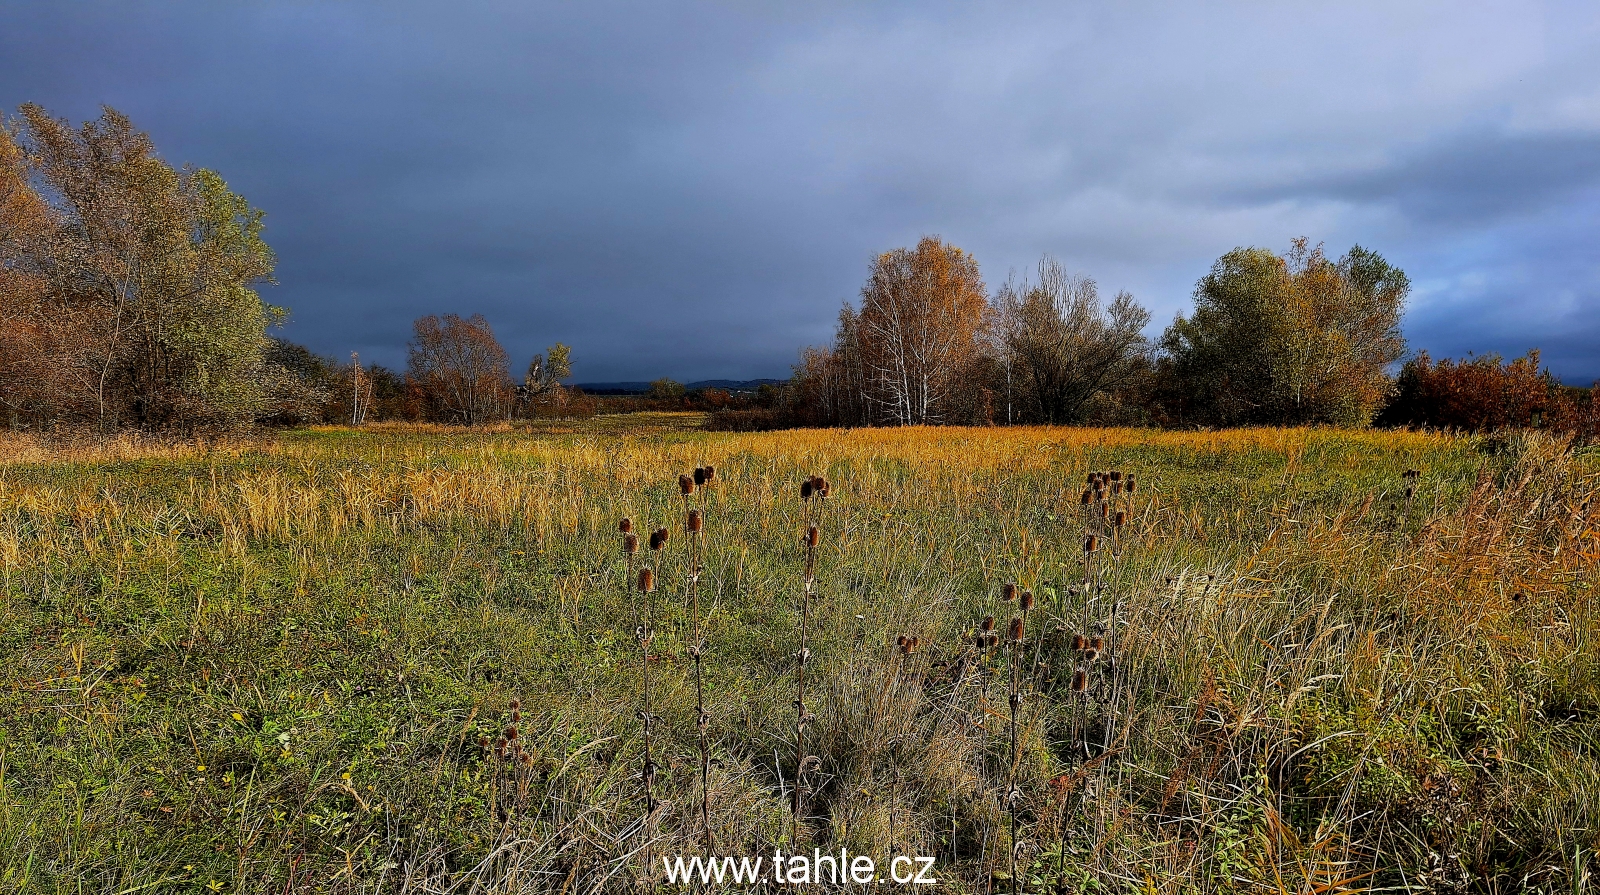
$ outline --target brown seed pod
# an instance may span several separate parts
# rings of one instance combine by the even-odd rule
[[[632,532],[632,524],[631,519],[627,517],[623,517],[618,524],[618,529],[621,533],[626,534]]]
[[[1092,486],[1097,483],[1098,479],[1097,474],[1092,472],[1087,475],[1086,484]]]
[[[1086,488],[1080,495],[1080,505],[1087,505],[1091,502],[1092,496],[1092,491]]]
[[[1105,503],[1101,503],[1099,506],[1098,513],[1099,517],[1103,519],[1107,518],[1109,510],[1109,504]]]
[[[1035,596],[1031,590],[1026,590],[1021,594],[1020,603],[1021,607],[1024,611],[1028,611],[1032,609],[1035,603]]]
[[[697,533],[702,531],[703,527],[703,517],[700,509],[692,509],[688,514],[686,522],[686,530],[692,533]]]
[[[805,536],[805,542],[808,547],[816,548],[820,541],[820,533],[817,526],[810,526]]]
[[[520,698],[516,698],[514,697],[509,704],[510,709],[514,712],[520,710],[521,704]]]
[[[504,735],[505,739],[511,742],[515,742],[519,736],[519,731],[515,725],[511,725],[506,728],[503,735]]]
[[[1098,539],[1095,535],[1090,535],[1085,538],[1083,550],[1087,553],[1092,553],[1098,548]]]
[[[637,552],[638,548],[638,539],[636,534],[629,533],[624,536],[624,552],[628,554],[633,554]]]
[[[646,568],[640,570],[637,584],[638,590],[642,593],[652,593],[655,587],[654,573],[652,569]]]
[[[1080,668],[1075,671],[1071,681],[1071,690],[1074,692],[1082,692],[1086,690],[1087,686],[1087,674],[1084,669]]]
[[[1113,481],[1111,487],[1111,492],[1113,496],[1120,494],[1123,488],[1123,483],[1119,480],[1117,481]]]
[[[490,749],[491,744],[489,738],[485,735],[480,735],[478,742],[480,749],[487,753]]]
[[[1112,482],[1119,482],[1122,478],[1122,473],[1116,470],[1112,470],[1109,475]]]
[[[1104,638],[1100,637],[1093,637],[1089,643],[1089,647],[1094,650],[1104,650]]]
[[[703,486],[706,482],[706,472],[704,467],[696,467],[693,474],[694,483],[698,486]]]
[[[812,480],[808,479],[800,486],[800,495],[802,500],[808,500],[812,497],[813,487]]]
[[[693,494],[695,487],[695,480],[688,474],[680,474],[678,481],[681,494],[685,496]]]
[[[1086,648],[1087,644],[1086,638],[1081,634],[1074,634],[1071,642],[1073,651],[1081,652]]]
[[[1084,661],[1091,663],[1095,662],[1098,657],[1099,653],[1096,649],[1087,649],[1083,654]]]
[[[1130,474],[1125,482],[1125,491],[1131,493],[1135,491],[1136,484],[1134,476]]]
[[[1126,521],[1126,511],[1119,511],[1115,514],[1114,525],[1119,528],[1125,525]]]
[[[1008,602],[1015,600],[1017,593],[1017,586],[1013,583],[1008,582],[1002,586],[1001,595],[1002,600]]]
[[[995,624],[995,618],[991,615],[984,618],[981,624],[981,630],[985,633],[991,632],[994,628]]]
[[[495,753],[498,758],[504,758],[508,747],[508,741],[503,737],[496,739],[495,748]]]
[[[664,527],[659,529],[655,533],[656,544],[653,548],[657,550],[664,549],[670,538],[670,533],[668,529]]]
[[[1019,617],[1014,617],[1009,626],[1009,639],[1014,643],[1019,642],[1023,639],[1025,630],[1023,620]]]
[[[709,464],[704,467],[705,473],[706,484],[714,484],[716,481],[716,471],[714,466]]]

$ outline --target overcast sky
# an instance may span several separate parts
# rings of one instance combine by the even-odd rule
[[[0,106],[34,102],[76,122],[111,104],[149,132],[168,161],[212,167],[266,214],[280,282],[265,294],[292,314],[283,334],[320,352],[402,365],[412,318],[432,312],[485,313],[520,368],[531,353],[559,340],[573,345],[576,380],[785,376],[800,346],[828,341],[840,303],[855,298],[874,254],[934,233],[973,252],[992,287],[1051,253],[1111,293],[1127,288],[1155,312],[1152,335],[1189,305],[1193,285],[1220,253],[1245,244],[1284,250],[1301,234],[1339,254],[1357,242],[1404,268],[1415,284],[1404,326],[1412,347],[1443,355],[1540,349],[1559,376],[1581,384],[1600,376],[1600,23],[1593,0],[1568,3],[1277,3],[793,3],[269,2],[111,3],[0,0]]]

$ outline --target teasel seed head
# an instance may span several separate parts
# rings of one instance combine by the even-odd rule
[[[1016,599],[1017,591],[1017,586],[1013,583],[1008,582],[1002,586],[1001,595],[1001,599],[1006,602],[1010,602]]]
[[[521,699],[515,697],[510,701],[509,706],[512,711],[520,710],[521,704]]]
[[[502,759],[505,757],[508,746],[508,741],[503,737],[499,737],[495,743],[495,751],[496,757]]]
[[[716,471],[713,465],[708,464],[704,467],[705,473],[705,484],[714,484],[716,481]]]
[[[981,623],[981,629],[985,634],[993,630],[995,625],[995,620],[993,616],[986,616]]]
[[[1070,687],[1073,692],[1084,692],[1087,688],[1087,673],[1082,667],[1075,670],[1072,678]]]
[[[706,472],[704,467],[696,467],[693,474],[694,483],[698,486],[703,486],[706,482]]]
[[[812,481],[809,478],[801,484],[800,495],[802,500],[808,500],[812,497],[813,487]]]
[[[1123,487],[1123,483],[1119,480],[1112,482],[1111,489],[1111,493],[1114,495],[1121,494]]]
[[[624,545],[623,549],[626,554],[633,554],[637,552],[638,548],[638,539],[636,534],[629,533],[624,536]]]
[[[510,725],[505,730],[503,735],[506,740],[513,743],[519,738],[519,732],[516,725]]]
[[[1098,510],[1098,515],[1103,519],[1107,518],[1109,511],[1109,503],[1100,503]]]
[[[1086,638],[1081,634],[1074,634],[1071,643],[1071,647],[1073,651],[1080,652],[1086,648],[1087,644]]]
[[[1035,601],[1035,596],[1031,590],[1026,590],[1021,593],[1020,602],[1021,608],[1025,611],[1029,611],[1034,607]]]
[[[688,474],[680,474],[678,481],[681,494],[685,496],[693,494],[695,487],[695,480]]]
[[[1114,525],[1119,528],[1124,526],[1126,523],[1126,512],[1120,510],[1115,514]]]
[[[480,735],[478,742],[480,749],[487,754],[490,750],[491,746],[489,738],[485,735]]]
[[[1009,639],[1014,643],[1022,641],[1024,637],[1025,630],[1023,620],[1019,617],[1014,617],[1009,626]]]
[[[1086,478],[1086,484],[1092,486],[1096,484],[1098,480],[1098,477],[1096,473],[1090,472]]]
[[[1096,661],[1099,654],[1098,650],[1091,648],[1083,652],[1083,658],[1085,662],[1092,663]]]
[[[1109,475],[1112,482],[1119,482],[1122,478],[1122,473],[1117,470],[1112,470]]]
[[[701,510],[697,509],[690,509],[686,522],[686,530],[692,533],[697,533],[702,531],[703,527],[703,518]]]
[[[1092,553],[1098,548],[1098,539],[1095,535],[1090,535],[1085,538],[1083,549],[1085,553]]]
[[[1092,499],[1092,491],[1087,488],[1080,494],[1080,505],[1088,506]]]
[[[638,590],[642,593],[652,593],[655,587],[654,571],[648,568],[640,569],[638,580]]]
[[[805,542],[808,547],[817,547],[820,541],[820,533],[817,526],[810,526],[805,537]]]
[[[627,517],[622,517],[618,524],[618,529],[621,533],[626,534],[631,533],[633,528],[631,518]]]
[[[668,542],[670,537],[670,533],[668,529],[664,527],[656,530],[652,536],[652,550],[660,550],[664,548]]]
[[[1094,650],[1104,650],[1104,637],[1092,637],[1089,643],[1089,647]]]
[[[1136,482],[1133,474],[1129,474],[1124,484],[1124,490],[1129,493],[1133,493],[1136,488]]]

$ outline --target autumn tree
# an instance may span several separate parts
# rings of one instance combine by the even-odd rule
[[[41,292],[5,286],[8,325],[0,353],[25,356],[49,371],[50,405],[38,411],[56,420],[93,422],[102,431],[122,424],[154,429],[232,426],[247,423],[268,409],[267,332],[283,312],[264,303],[254,287],[270,280],[274,258],[262,238],[263,214],[231,191],[217,173],[204,169],[175,170],[157,157],[150,138],[114,109],[105,108],[100,119],[75,128],[33,105],[24,105],[19,129],[27,176],[17,180],[13,138],[8,133],[6,189],[13,197],[32,191],[20,204],[42,210],[47,222],[25,247],[14,243],[5,267],[23,273]]]
[[[840,353],[858,355],[865,399],[881,420],[904,426],[963,421],[958,410],[971,399],[961,375],[980,354],[982,337],[989,319],[986,292],[976,261],[964,251],[933,236],[923,238],[914,249],[901,248],[882,254],[874,261],[867,284],[862,288],[860,310],[841,322],[841,335],[848,336],[849,344],[840,345]]]
[[[57,381],[64,352],[60,342],[60,321],[53,319],[48,306],[48,281],[39,260],[47,249],[54,231],[49,207],[30,184],[26,157],[13,128],[0,123],[0,404],[14,428],[27,418],[48,415],[61,396],[61,384]]]
[[[557,342],[544,353],[535,354],[531,360],[519,391],[519,398],[531,407],[543,406],[559,408],[565,404],[567,395],[560,381],[571,376],[572,372],[569,346]]]
[[[414,336],[409,346],[408,375],[420,388],[432,407],[434,416],[442,420],[468,425],[479,425],[508,414],[513,400],[513,387],[509,376],[508,355],[495,337],[486,319],[480,314],[464,319],[454,313],[441,316],[428,315],[414,321]]]
[[[1386,370],[1405,350],[1398,324],[1409,284],[1405,274],[1378,255],[1357,245],[1335,262],[1302,238],[1282,257],[1261,248],[1238,248],[1221,257],[1195,288],[1195,311],[1187,318],[1180,316],[1163,336],[1169,386],[1168,400],[1176,417],[1221,425],[1260,424],[1312,424],[1361,425],[1367,423],[1393,388]]]
[[[1134,374],[1144,356],[1146,341],[1141,332],[1151,316],[1128,292],[1121,292],[1107,305],[1101,301],[1094,279],[1070,274],[1056,260],[1047,256],[1038,263],[1038,281],[1006,282],[997,293],[995,337],[1001,353],[1001,367],[1008,408],[1015,399],[1026,418],[1048,424],[1081,422],[1090,399],[1120,387]]]

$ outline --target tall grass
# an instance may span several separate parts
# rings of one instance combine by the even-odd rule
[[[0,457],[0,869],[3,891],[617,891],[650,885],[664,854],[759,854],[796,843],[863,855],[936,855],[940,890],[1129,891],[1576,890],[1592,878],[1600,819],[1600,664],[1594,603],[1600,522],[1595,459],[1540,436],[1476,439],[1402,433],[1253,430],[1225,433],[1028,429],[695,434],[659,427],[649,431],[309,431],[264,444],[31,446]],[[682,576],[617,550],[617,519],[670,520],[698,507],[716,536],[686,539]],[[676,473],[709,462],[717,469],[716,505],[688,506]],[[814,506],[794,500],[796,485],[819,471],[829,484],[826,534],[810,545]],[[1078,493],[1092,469],[1134,470],[1137,489],[1106,476],[1104,517]],[[980,625],[1003,581],[1019,587],[993,632]],[[791,657],[809,649],[798,710]],[[638,590],[640,565],[651,568],[654,594]]]

